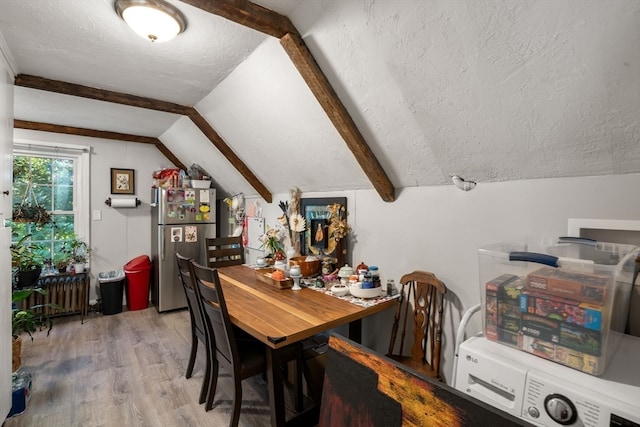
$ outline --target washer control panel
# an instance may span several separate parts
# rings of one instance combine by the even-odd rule
[[[602,427],[618,426],[633,427],[640,427],[637,416],[638,408],[630,405],[625,406],[624,402],[610,402],[611,398],[604,395],[594,395],[593,391],[574,384],[566,384],[551,376],[541,372],[529,372],[526,381],[522,411],[522,418],[526,419],[534,424],[545,426]]]

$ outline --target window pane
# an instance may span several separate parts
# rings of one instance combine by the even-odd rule
[[[13,205],[20,204],[26,190],[26,183],[22,182],[24,183],[14,183],[13,188]]]
[[[12,223],[12,243],[17,242],[23,236],[29,233],[28,228],[29,224],[27,223],[19,223],[16,222]]]
[[[69,159],[55,159],[53,164],[54,184],[57,185],[66,185],[73,186],[73,168],[74,164],[73,160]]]
[[[32,182],[35,184],[51,184],[52,164],[52,159],[47,158],[31,157],[31,166]]]
[[[59,211],[73,211],[73,187],[66,185],[62,186],[55,186],[54,193],[54,204],[53,209]]]
[[[33,204],[37,204],[47,210],[52,210],[52,186],[33,185],[34,194],[36,199]]]
[[[30,166],[29,158],[24,156],[14,156],[13,167],[13,177],[14,187],[18,184],[26,184],[28,178],[28,174]]]
[[[43,225],[31,224],[30,231],[32,234],[32,240],[42,242],[47,241],[52,239],[53,235],[53,224],[45,224]]]
[[[55,228],[54,231],[54,240],[67,240],[72,238],[74,233],[74,215],[54,215]]]

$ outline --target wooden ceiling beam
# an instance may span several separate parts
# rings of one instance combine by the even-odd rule
[[[392,203],[395,199],[395,190],[390,180],[374,154],[368,145],[351,117],[299,34],[288,34],[281,38],[281,44],[331,121],[344,140],[363,170],[383,200]]]
[[[143,97],[120,93],[48,79],[20,74],[15,78],[15,85],[75,96],[166,112],[188,116],[192,121],[221,153],[244,178],[267,202],[272,203],[272,194],[262,183],[248,167],[233,151],[211,126],[194,108]],[[176,165],[180,164],[182,169],[187,169],[164,145],[157,148]],[[116,135],[127,135],[121,134],[112,133]]]
[[[15,85],[25,87],[80,97],[148,109],[182,115],[188,115],[192,107],[189,107],[164,101],[153,99],[96,88],[35,76],[20,74],[15,77]]]
[[[14,119],[14,128],[40,131],[73,135],[114,140],[125,141],[139,143],[152,144],[161,152],[177,167],[187,170],[187,168],[158,138],[136,135],[90,129],[46,123],[20,120]]]
[[[193,109],[192,113],[188,116],[191,120],[210,141],[229,161],[245,178],[267,203],[272,203],[272,194],[261,182],[246,165],[221,138],[213,128],[197,110]]]
[[[295,27],[287,17],[245,0],[180,0],[183,2],[224,18],[274,37],[279,38],[282,46],[341,136],[374,187],[384,201],[389,202],[395,201],[395,189],[387,175],[319,66]]]
[[[279,14],[268,9],[245,0],[181,0],[182,2],[201,9],[239,24],[274,37],[279,39],[288,33],[297,33],[296,29],[287,17]]]

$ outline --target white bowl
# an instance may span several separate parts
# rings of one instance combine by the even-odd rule
[[[344,285],[336,284],[331,287],[330,290],[334,295],[339,297],[347,295],[349,293],[349,289],[348,287]]]
[[[361,298],[373,298],[381,296],[381,287],[371,288],[362,289],[356,285],[349,285],[349,291],[353,296]]]

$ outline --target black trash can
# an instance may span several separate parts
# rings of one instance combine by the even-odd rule
[[[116,270],[112,271],[98,273],[98,281],[101,298],[102,312],[105,315],[111,315],[121,313],[123,309],[123,296],[124,284],[126,277],[123,270]]]

